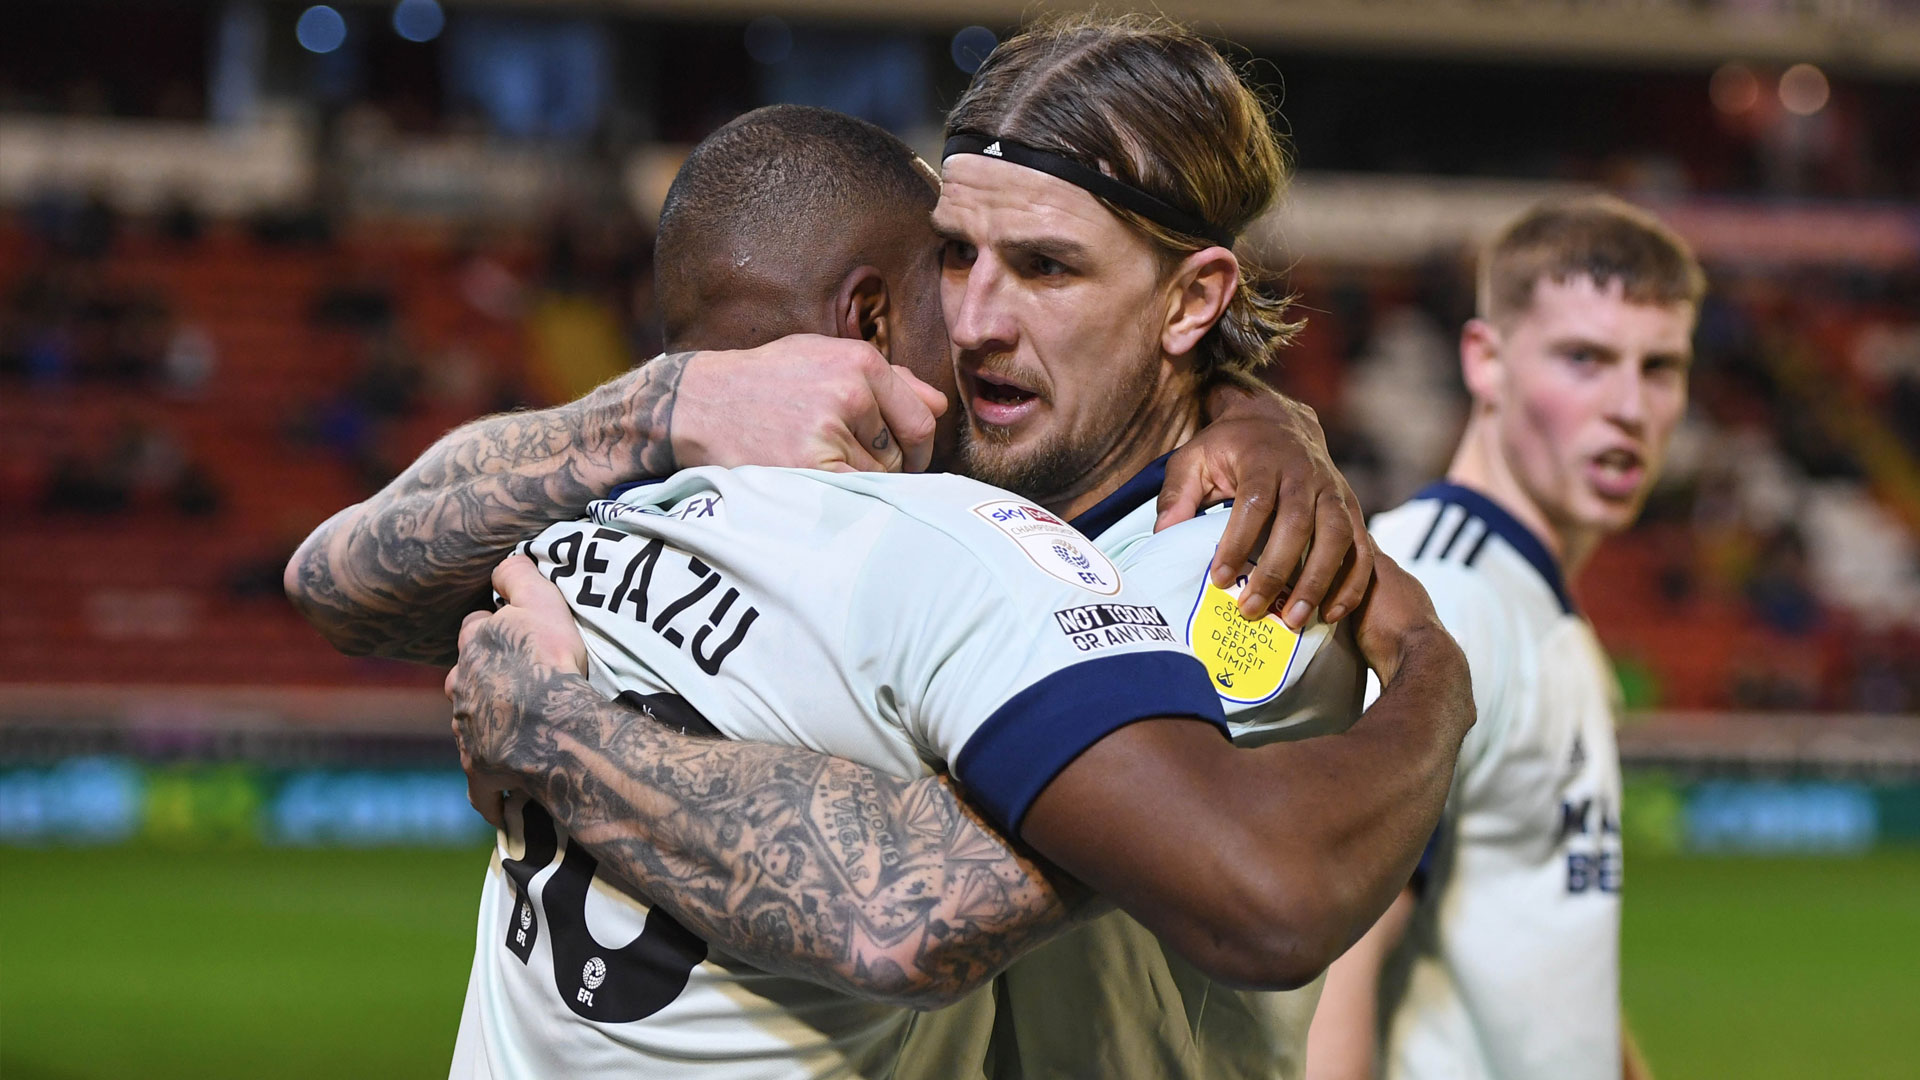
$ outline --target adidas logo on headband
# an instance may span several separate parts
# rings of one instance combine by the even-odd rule
[[[1237,237],[1232,231],[1216,226],[1153,195],[1067,157],[1004,139],[961,133],[949,138],[944,145],[943,159],[962,153],[980,154],[1039,171],[1063,180],[1175,232],[1201,238],[1220,246],[1231,248]]]

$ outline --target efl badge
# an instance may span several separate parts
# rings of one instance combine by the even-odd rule
[[[1187,626],[1188,645],[1207,669],[1215,689],[1224,702],[1255,706],[1275,698],[1283,686],[1299,651],[1300,637],[1270,610],[1259,620],[1249,621],[1240,614],[1237,601],[1248,580],[1243,576],[1230,588],[1224,590],[1206,581],[1196,601]]]
[[[1014,500],[997,500],[974,506],[973,511],[1013,540],[1035,564],[1056,578],[1102,595],[1116,595],[1121,589],[1121,579],[1118,570],[1088,539],[1057,516],[1037,506]]]

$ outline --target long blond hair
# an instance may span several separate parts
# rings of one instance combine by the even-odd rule
[[[1077,15],[1044,20],[1003,43],[987,58],[947,118],[946,133],[1005,138],[1079,161],[1238,236],[1276,201],[1287,181],[1287,162],[1264,102],[1206,39],[1162,17]],[[1286,318],[1290,298],[1277,295],[1266,272],[1242,262],[1240,283],[1225,312],[1195,350],[1202,377],[1249,373],[1266,364],[1302,325]],[[1154,243],[1167,267],[1213,242],[1177,232],[1103,199],[1103,205]]]

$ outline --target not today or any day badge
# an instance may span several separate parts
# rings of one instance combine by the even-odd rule
[[[1300,638],[1271,609],[1259,620],[1248,620],[1239,613],[1238,599],[1248,580],[1244,575],[1226,590],[1206,579],[1187,622],[1188,644],[1195,656],[1203,662],[1221,700],[1234,704],[1255,705],[1269,701],[1279,693],[1299,652]]]

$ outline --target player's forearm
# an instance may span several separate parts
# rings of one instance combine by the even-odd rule
[[[1288,837],[1304,874],[1290,884],[1298,925],[1308,929],[1316,948],[1329,963],[1371,927],[1406,885],[1443,810],[1460,744],[1474,717],[1465,659],[1451,637],[1436,629],[1411,635],[1381,696],[1346,733],[1263,747],[1274,760],[1265,766],[1290,779],[1273,788],[1261,820],[1289,822]]]
[[[799,748],[689,737],[667,729],[638,711],[606,700],[575,676],[548,679],[529,715],[538,714],[506,754],[529,791],[610,872],[711,943],[761,968],[814,981],[857,996],[927,1009],[952,1002],[1070,923],[1069,904],[1042,870],[979,820],[940,777],[909,781]]]
[[[1355,958],[1351,949],[1330,967],[1311,1021],[1307,1042],[1305,1080],[1373,1080],[1377,1023],[1377,972],[1355,973]]]
[[[504,414],[472,422],[444,436],[381,492],[324,522],[299,548],[286,569],[284,584],[292,603],[343,652],[451,664],[461,617],[485,602],[488,574],[513,546],[553,522],[578,517],[587,504],[620,483],[668,473],[675,465],[668,434],[680,376],[691,353],[667,355],[604,385],[578,401],[550,409]]]

